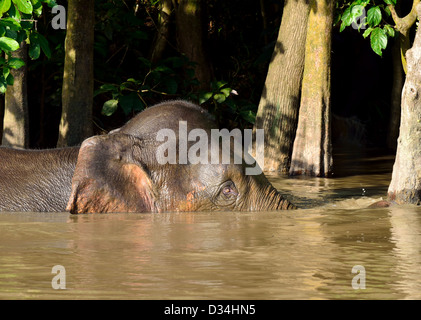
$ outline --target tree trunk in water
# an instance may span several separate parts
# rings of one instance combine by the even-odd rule
[[[421,132],[420,128],[421,110],[421,88],[419,84],[421,81],[421,75],[419,71],[421,68],[421,29],[418,27],[413,46],[406,54],[407,66],[407,73],[402,95],[400,133],[398,141],[397,152],[392,175],[392,179],[388,191],[388,195],[389,201],[394,201],[400,204],[421,204]],[[421,6],[420,3],[417,7],[418,16],[421,16]]]
[[[331,134],[330,121],[331,116],[330,105],[330,71],[331,49],[331,36],[333,16],[333,0],[312,0],[310,3],[311,8],[309,17],[306,42],[305,63],[298,125],[293,149],[291,166],[290,171],[290,175],[307,175],[324,177],[329,176],[332,172]]]
[[[65,59],[62,96],[62,115],[60,125],[58,147],[78,145],[86,138],[92,135],[93,131],[92,126],[93,82],[93,54],[94,32],[94,0],[70,0],[68,3],[68,11],[67,30],[65,44]]]
[[[28,111],[27,88],[27,67],[26,65],[16,70],[12,68],[11,72],[14,78],[14,82],[13,86],[8,86],[5,96],[5,104],[2,141],[2,145],[5,146],[19,148],[29,148],[29,128]],[[22,59],[27,63],[27,46],[25,42],[22,42],[20,49],[11,53],[11,56]]]
[[[151,60],[154,64],[162,58],[163,54],[167,45],[170,34],[169,23],[170,25],[170,19],[172,12],[172,0],[161,0],[160,16],[159,14],[158,28],[151,54]]]
[[[391,101],[390,116],[388,132],[387,141],[387,147],[392,150],[396,150],[397,145],[397,141],[399,134],[399,129],[401,108],[401,104],[402,90],[404,82],[404,72],[402,66],[400,51],[400,46],[399,42],[395,42],[392,49],[393,65],[393,80],[391,96]]]
[[[288,173],[297,121],[298,111],[300,100],[301,83],[303,74],[305,47],[309,6],[306,0],[285,1],[282,19],[277,40],[269,67],[265,84],[259,105],[254,129],[265,129],[265,159],[263,171],[278,171],[284,173]]]
[[[202,16],[202,0],[179,0],[178,6],[176,12],[177,42],[179,51],[187,56],[187,58],[196,64],[195,70],[195,74],[200,83],[200,88],[205,89],[209,89],[212,76],[212,72],[208,58],[205,53],[203,37]]]

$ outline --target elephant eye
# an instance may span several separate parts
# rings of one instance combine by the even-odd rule
[[[238,196],[238,192],[237,189],[235,185],[232,181],[227,181],[222,185],[221,190],[222,194],[226,197],[234,197]]]

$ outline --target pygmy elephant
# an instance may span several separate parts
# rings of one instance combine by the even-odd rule
[[[19,194],[27,194],[24,202],[39,203],[43,201],[52,203],[45,208],[28,205],[13,206],[14,199],[3,195],[4,184],[3,182],[4,170],[0,169],[0,210],[41,211],[69,211],[73,213],[114,212],[212,211],[246,211],[291,209],[295,207],[281,196],[262,173],[257,175],[245,175],[248,164],[244,161],[221,161],[224,153],[223,146],[218,146],[220,152],[215,158],[215,146],[211,144],[212,129],[217,129],[216,123],[210,114],[200,107],[185,101],[168,101],[149,108],[137,115],[124,126],[105,135],[94,136],[85,140],[79,148],[67,148],[49,152],[50,156],[56,154],[60,159],[40,170],[49,170],[48,166],[57,167],[53,173],[56,177],[43,182],[44,186],[37,186],[37,178],[32,176],[25,190],[22,184],[16,185]],[[36,187],[47,190],[50,194],[35,195],[46,199],[31,199],[31,189]],[[204,137],[200,152],[195,139],[183,132],[182,127],[187,133],[195,132]],[[19,175],[21,171],[18,167],[19,163],[11,159]],[[233,160],[234,151],[230,149],[228,159]],[[61,186],[51,186],[56,179]],[[197,161],[197,154],[200,153],[203,161]],[[41,157],[37,161],[46,161]],[[162,148],[164,144],[169,148]],[[0,150],[1,162],[3,158]],[[175,154],[177,158],[170,158]],[[14,192],[9,188],[7,192]]]

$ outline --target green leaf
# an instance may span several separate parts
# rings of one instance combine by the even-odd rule
[[[12,74],[11,73],[7,76],[6,81],[7,85],[11,85],[11,87],[14,83],[14,78]]]
[[[9,52],[10,51],[14,51],[18,49],[19,49],[20,45],[19,44],[16,40],[6,37],[0,37],[0,48],[1,50]]]
[[[380,23],[382,19],[382,14],[380,8],[377,6],[369,9],[367,13],[367,24],[368,22],[369,26],[374,27],[380,24]]]
[[[104,91],[102,92],[109,91],[117,91],[117,89],[115,85],[111,84],[105,84],[101,86],[100,89]]]
[[[129,78],[128,77],[127,82],[130,82],[134,84],[135,85],[139,85],[140,83],[141,82],[133,78]]]
[[[4,78],[8,78],[7,77],[10,73],[10,68],[8,67],[3,67],[3,74]]]
[[[7,88],[7,82],[5,78],[3,77],[5,76],[0,76],[0,93],[4,94],[6,92]]]
[[[103,115],[110,116],[117,110],[119,100],[112,99],[107,101],[104,104],[101,112]]]
[[[19,11],[17,9],[15,4],[12,4],[10,7],[9,12],[8,10],[8,15],[9,17],[14,19],[18,21],[21,21],[21,15]]]
[[[395,30],[392,26],[388,25],[385,25],[383,29],[385,30],[387,35],[390,37],[394,37],[395,35]]]
[[[144,105],[136,93],[133,92],[128,95],[124,96],[121,96],[118,101],[123,111],[126,115],[128,115],[133,111],[140,111],[144,109]]]
[[[218,90],[225,86],[226,84],[227,86],[227,82],[223,81],[217,81],[215,84],[217,90]]]
[[[225,94],[223,95],[227,98],[231,93],[232,89],[230,88],[224,88],[219,91],[223,94]]]
[[[342,23],[340,28],[340,32],[341,32],[348,26],[349,26],[354,23],[357,24],[357,19],[360,18],[360,22],[358,25],[358,31],[364,24],[365,26],[365,19],[364,15],[365,9],[364,7],[367,5],[367,1],[355,1],[354,3],[343,12],[341,19]]]
[[[225,95],[223,94],[215,94],[213,97],[216,102],[219,103],[223,103],[226,99]]]
[[[367,28],[363,34],[363,37],[366,38],[369,36],[373,29],[374,28],[368,27],[370,28]]]
[[[9,9],[11,5],[11,0],[0,0],[0,18],[3,14],[3,13],[7,12]]]
[[[200,95],[199,100],[199,104],[202,104],[209,100],[211,98],[213,94],[212,92],[206,92],[201,94]]]
[[[10,28],[12,30],[17,31],[21,29],[21,26],[19,22],[12,18],[8,17],[0,19],[0,25],[6,27]]]
[[[356,18],[357,18],[363,15],[365,10],[363,6],[358,4],[359,5],[355,5],[351,6],[351,15],[352,19],[351,23],[354,22],[355,22]]]
[[[352,24],[352,18],[351,11],[351,7],[348,7],[343,13],[341,18],[342,24],[341,22],[340,32],[342,32],[345,28],[346,27]]]
[[[15,58],[13,57],[8,59],[8,66],[13,69],[17,69],[25,65],[25,63],[22,59],[18,58]]]
[[[159,65],[161,66],[157,66],[154,70],[155,72],[168,73],[166,74],[174,73],[174,71],[170,68],[164,65]]]
[[[37,32],[38,38],[38,40],[42,50],[49,60],[51,57],[51,52],[48,41],[47,40],[44,36],[38,33]]]
[[[392,5],[396,5],[396,0],[384,0],[385,3],[389,5],[392,4]]]
[[[252,124],[254,124],[256,116],[256,115],[253,111],[249,110],[245,110],[244,112],[243,110],[239,112],[239,113],[243,119]]]
[[[33,8],[32,4],[30,0],[12,0],[16,5],[19,11],[26,14],[32,14]]]
[[[33,60],[35,60],[39,58],[41,49],[39,44],[37,43],[31,42],[29,46],[29,50],[28,51],[29,57]]]
[[[382,50],[386,48],[388,40],[386,33],[387,32],[382,29],[378,27],[371,32],[370,39],[371,46],[373,51],[380,56],[382,56]]]
[[[118,92],[118,88],[114,85],[110,84],[103,84],[99,89],[94,92],[94,97],[98,95],[106,92],[110,92],[114,93]]]
[[[31,0],[33,6],[33,10],[36,15],[39,16],[42,14],[42,8],[43,10],[41,0]]]
[[[8,28],[6,28],[5,37],[13,39],[18,42],[19,42],[17,38],[18,38],[18,32]]]
[[[47,4],[50,8],[57,6],[57,4],[55,0],[41,0],[42,2]]]
[[[50,50],[48,42],[44,36],[35,31],[32,31],[29,37],[31,47],[32,46],[33,46],[34,54],[34,58],[30,57],[33,59],[38,59],[39,55],[38,51],[40,48],[49,59],[51,58],[51,50]]]

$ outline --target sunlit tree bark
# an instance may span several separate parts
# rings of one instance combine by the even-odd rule
[[[27,86],[27,67],[26,65],[18,69],[12,69],[11,72],[14,78],[13,86],[8,86],[5,96],[5,106],[3,122],[3,126],[2,145],[17,148],[29,148],[29,122],[28,109]],[[26,62],[27,62],[27,46],[25,42],[22,42],[20,49],[11,53],[11,57],[19,58]]]
[[[92,135],[92,115],[93,93],[93,54],[94,32],[94,0],[69,0],[67,12],[67,30],[65,44],[65,60],[63,80],[62,101],[62,115],[60,124],[58,146],[67,146],[78,145],[86,138]]]
[[[402,94],[400,132],[398,141],[397,152],[393,170],[392,179],[388,191],[388,197],[390,201],[394,201],[400,204],[408,203],[415,204],[421,204],[421,132],[420,128],[421,118],[421,75],[419,71],[421,68],[421,30],[418,28],[412,48],[406,52],[407,68],[407,74]],[[420,3],[417,7],[418,16],[421,16],[421,6]]]
[[[298,109],[300,104],[300,95],[304,64],[305,44],[309,6],[306,0],[285,1],[281,24],[278,35],[258,109],[254,129],[265,129],[265,164],[263,170],[268,171],[275,171],[287,173],[289,169],[293,142],[297,124]]]
[[[173,8],[171,0],[162,0],[160,3],[161,6],[159,15],[157,28],[157,32],[152,49],[151,54],[151,61],[156,62],[161,59],[169,41],[170,33],[170,20],[172,13]]]
[[[407,63],[405,58],[406,52],[410,47],[410,30],[414,23],[416,22],[417,14],[416,10],[417,6],[420,2],[420,0],[413,0],[412,4],[412,8],[410,12],[404,17],[399,17],[393,4],[389,4],[388,7],[391,13],[393,19],[396,25],[395,29],[399,31],[400,37],[400,43],[402,63],[403,68],[406,74],[407,70]]]
[[[410,47],[410,30],[416,21],[417,15],[416,8],[420,1],[421,0],[413,0],[411,10],[405,17],[399,17],[399,8],[402,3],[398,1],[395,6],[389,3],[388,7],[392,14],[393,19],[396,25],[395,27],[399,32],[399,44],[393,48],[393,82],[391,102],[391,109],[389,126],[388,130],[387,145],[390,149],[396,149],[397,141],[399,134],[399,128],[401,107],[400,105],[401,101],[402,89],[405,76],[404,75],[407,71],[407,62],[405,56],[406,52]]]
[[[333,6],[334,0],[312,0],[308,24],[308,28],[306,41],[305,64],[302,88],[301,102],[298,125],[294,143],[290,173],[292,175],[330,176],[332,169],[331,135],[330,84],[331,38],[333,15]]]

